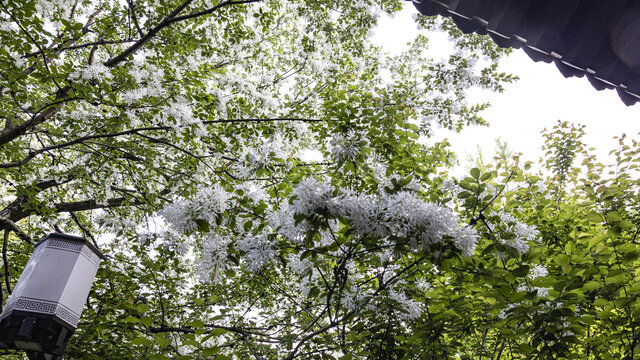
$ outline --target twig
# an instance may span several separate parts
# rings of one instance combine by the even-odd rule
[[[70,211],[69,213],[71,217],[77,225],[78,225],[85,235],[89,237],[96,248],[99,249],[98,243],[93,235],[80,221],[73,211]]]

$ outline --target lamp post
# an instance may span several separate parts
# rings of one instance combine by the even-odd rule
[[[31,360],[51,360],[60,359],[66,347],[68,340],[75,330],[100,262],[104,257],[96,247],[84,238],[60,233],[51,233],[36,244],[32,254],[0,316],[0,340],[11,348],[25,350]]]

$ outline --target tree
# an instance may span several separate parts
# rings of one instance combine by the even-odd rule
[[[434,359],[449,358],[634,358],[637,341],[637,207],[638,185],[631,172],[637,164],[638,143],[621,141],[615,173],[591,159],[580,141],[580,129],[565,124],[547,135],[549,176],[534,174],[516,157],[472,169],[465,179],[449,179],[446,170],[454,160],[445,143],[427,143],[436,126],[456,129],[485,122],[477,114],[488,105],[465,106],[465,90],[474,85],[498,90],[514,78],[498,72],[495,62],[503,52],[487,38],[463,35],[449,22],[419,17],[419,24],[450,32],[456,51],[443,62],[426,58],[427,38],[420,35],[401,56],[385,57],[366,38],[379,13],[398,10],[401,2],[390,0],[351,2],[284,1],[52,2],[2,0],[0,107],[6,124],[0,135],[4,199],[0,213],[3,230],[4,299],[27,259],[33,240],[49,229],[114,236],[98,244],[110,258],[101,268],[80,325],[68,348],[68,358],[293,359],[326,358]],[[574,164],[581,155],[591,172],[582,174]],[[476,64],[482,55],[487,60],[485,69]]]

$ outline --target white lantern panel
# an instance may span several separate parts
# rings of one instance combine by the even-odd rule
[[[23,311],[54,316],[73,328],[77,327],[82,310],[98,268],[102,255],[94,248],[89,246],[85,239],[64,235],[52,234],[38,243],[0,317],[1,319],[7,316],[13,311]]]

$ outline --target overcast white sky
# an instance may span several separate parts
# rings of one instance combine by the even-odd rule
[[[507,141],[512,150],[523,153],[523,158],[536,161],[543,154],[540,150],[543,141],[540,133],[543,128],[552,128],[558,119],[587,125],[585,141],[589,145],[599,149],[598,155],[603,160],[616,143],[613,137],[624,133],[637,139],[640,138],[640,105],[628,107],[623,104],[614,90],[596,91],[586,78],[564,78],[554,65],[532,61],[522,50],[517,50],[501,61],[500,70],[520,76],[520,80],[506,87],[506,91],[500,94],[479,90],[471,91],[469,103],[489,101],[492,105],[490,109],[481,114],[490,124],[490,128],[478,127],[468,128],[459,134],[441,130],[440,136],[448,138],[461,161],[466,158],[468,153],[475,154],[478,144],[486,156],[492,156],[494,152],[494,139],[499,137]],[[418,12],[409,1],[404,10],[393,18],[384,17],[375,32],[374,40],[384,46],[387,51],[392,53],[401,51],[418,32],[411,15]],[[438,40],[431,44],[437,50]]]

